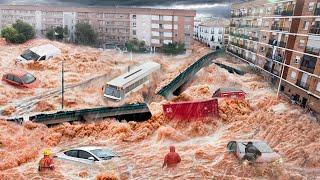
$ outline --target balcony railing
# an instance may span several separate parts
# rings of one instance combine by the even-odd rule
[[[311,54],[319,56],[320,54],[320,49],[319,48],[309,47],[308,46],[305,48],[305,52]]]
[[[269,39],[268,45],[269,44],[275,46],[284,47],[282,48],[286,47],[286,42],[282,41],[280,41],[280,42],[273,39]]]
[[[317,58],[316,57],[312,57],[307,55],[304,55],[302,59],[300,69],[306,71],[310,73],[314,73],[315,67],[317,62]]]
[[[276,25],[272,25],[271,28],[271,30],[275,30],[284,31],[289,31],[289,28],[287,27],[280,26]]]
[[[282,10],[284,11],[279,10],[275,10],[274,14],[276,15],[287,16],[292,16],[293,15],[293,11],[291,10]]]
[[[311,26],[309,33],[316,34],[320,34],[320,27],[317,27],[313,26],[312,28]]]

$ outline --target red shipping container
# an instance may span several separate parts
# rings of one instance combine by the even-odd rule
[[[178,119],[189,120],[194,119],[211,116],[218,116],[218,100],[216,99],[208,99],[210,100],[194,101],[179,102],[163,104],[163,111],[166,116],[167,117],[171,119]]]

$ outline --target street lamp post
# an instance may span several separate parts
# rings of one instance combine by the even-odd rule
[[[61,86],[62,84],[61,88],[62,96],[61,107],[63,110],[64,106],[64,59],[62,60],[62,64],[61,79]]]

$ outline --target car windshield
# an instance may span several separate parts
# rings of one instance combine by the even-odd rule
[[[262,153],[272,153],[273,151],[269,145],[267,143],[263,142],[253,142],[253,145],[258,148],[258,150]],[[246,146],[247,142],[239,142],[239,144],[240,152],[243,153],[245,152],[245,144]]]
[[[32,51],[28,49],[29,50],[27,50],[20,56],[27,60],[38,60],[40,56]]]
[[[105,95],[114,96],[112,97],[120,98],[120,91],[115,88],[116,87],[108,86],[110,87],[106,87],[105,91]]]
[[[28,73],[26,74],[21,77],[22,80],[25,84],[29,84],[35,81],[36,79],[32,74]]]
[[[112,159],[114,157],[118,157],[120,156],[110,150],[106,149],[97,149],[89,151],[98,157],[104,160]]]

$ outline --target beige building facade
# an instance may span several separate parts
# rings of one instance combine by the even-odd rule
[[[185,43],[186,48],[191,49],[193,42],[192,38],[194,23],[194,19],[196,12],[192,10],[164,9],[111,7],[91,7],[87,8],[77,7],[62,7],[40,6],[1,5],[0,6],[0,29],[13,23],[17,20],[20,19],[32,25],[35,29],[38,36],[43,36],[48,28],[58,26],[67,27],[69,31],[69,39],[74,40],[75,25],[79,22],[86,22],[90,24],[99,35],[99,40],[100,44],[107,44],[112,43],[119,44],[123,44],[131,39],[137,39],[145,42],[148,46],[156,48],[168,43],[177,42]]]
[[[304,107],[320,113],[320,16],[320,0],[296,0],[276,1],[272,2],[263,0],[255,0],[241,3],[233,4],[231,10],[231,17],[228,53],[229,53],[249,63],[253,64],[269,76],[272,84],[294,101]]]

